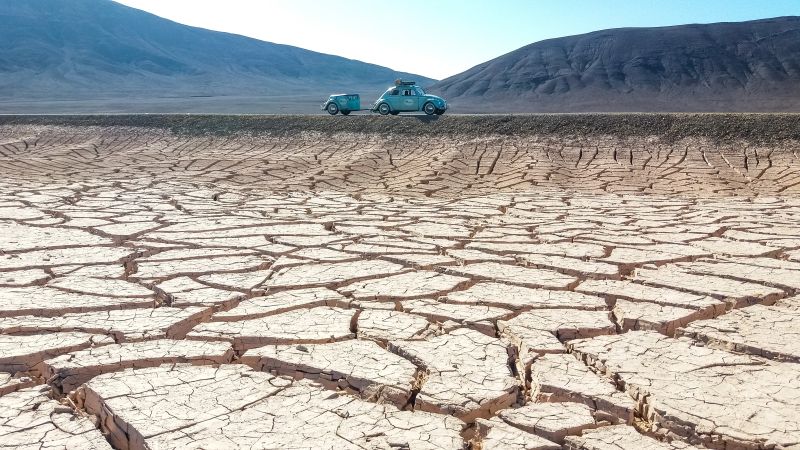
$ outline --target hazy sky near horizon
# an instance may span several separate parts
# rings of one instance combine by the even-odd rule
[[[397,70],[443,79],[528,44],[546,39],[589,32],[609,28],[654,26],[748,20],[800,14],[800,0],[462,0],[277,0],[114,0],[184,24],[243,35],[267,41],[291,45],[381,65]]]

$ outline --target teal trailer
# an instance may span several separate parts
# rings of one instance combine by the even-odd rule
[[[322,105],[322,109],[333,115],[340,113],[344,115],[348,115],[353,111],[360,111],[361,109],[360,94],[336,94],[329,96],[328,100]]]

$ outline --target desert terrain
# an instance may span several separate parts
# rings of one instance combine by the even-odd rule
[[[309,448],[320,449],[585,449],[792,449],[800,442],[800,115],[663,115],[605,115],[332,117],[310,116],[0,116],[0,448],[129,449]]]

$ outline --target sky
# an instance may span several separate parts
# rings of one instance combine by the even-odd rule
[[[442,79],[531,43],[546,39],[584,33],[609,28],[654,26],[748,20],[800,14],[800,0],[402,0],[398,1],[378,0],[115,0],[120,3],[188,25],[243,35],[266,41],[292,45],[316,51],[377,64],[401,71]]]

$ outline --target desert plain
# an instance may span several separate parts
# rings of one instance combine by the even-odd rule
[[[544,449],[597,450],[648,449],[800,449],[800,115],[607,115],[390,117],[242,116],[3,116],[0,125],[0,448],[49,449]]]

